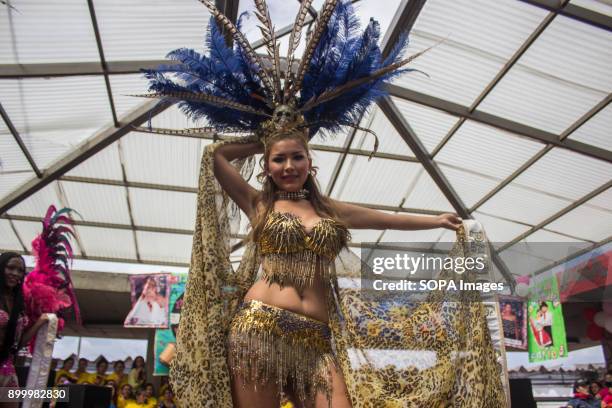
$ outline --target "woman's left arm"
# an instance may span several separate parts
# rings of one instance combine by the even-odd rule
[[[41,315],[39,319],[29,328],[25,331],[21,338],[19,345],[20,348],[25,347],[30,341],[34,336],[40,327],[45,324],[48,320],[48,316],[46,313]]]
[[[435,216],[419,216],[404,214],[390,214],[380,211],[356,205],[346,203],[334,200],[340,216],[349,228],[362,229],[374,229],[381,230],[385,229],[406,230],[419,230],[439,228],[446,228],[452,230],[457,230],[463,221],[456,214],[450,213],[446,213]]]

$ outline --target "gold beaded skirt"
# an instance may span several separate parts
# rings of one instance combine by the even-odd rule
[[[313,401],[318,391],[323,392],[331,401],[331,367],[339,367],[332,351],[330,329],[326,323],[280,308],[254,300],[242,303],[231,322],[228,339],[228,362],[233,375],[242,377],[244,382],[257,385],[275,383],[279,393],[290,388],[301,401]]]

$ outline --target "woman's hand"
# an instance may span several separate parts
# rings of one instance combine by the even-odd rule
[[[449,229],[455,231],[459,229],[462,224],[462,220],[457,214],[451,213],[445,213],[437,216],[438,227],[443,228]]]

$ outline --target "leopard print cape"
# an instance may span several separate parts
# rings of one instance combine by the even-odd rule
[[[358,289],[338,284],[344,280],[359,278],[360,260],[345,249],[331,268],[328,306],[334,349],[340,363],[353,408],[448,407],[508,407],[507,382],[502,362],[505,358],[503,351],[495,348],[487,324],[486,307],[480,302],[447,301],[441,294],[414,305],[401,298],[391,305],[366,299]],[[229,139],[206,146],[201,163],[195,229],[193,238],[191,263],[178,332],[176,355],[170,366],[170,381],[180,407],[232,408],[230,376],[226,358],[226,337],[231,319],[249,287],[254,283],[261,259],[256,245],[247,242],[240,266],[234,270],[229,260],[232,234],[237,232],[237,212],[216,181],[213,171],[214,150],[224,143],[249,143],[257,140],[254,136]],[[459,236],[449,256],[462,256],[465,251],[465,230]],[[249,168],[249,163],[244,160],[232,163],[239,169]],[[451,271],[442,271],[440,278],[445,278]]]

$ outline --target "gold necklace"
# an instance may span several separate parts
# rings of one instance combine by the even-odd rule
[[[305,189],[303,189],[293,192],[283,191],[285,190],[280,190],[276,191],[276,199],[279,200],[295,200],[306,199],[308,195],[309,191]]]

